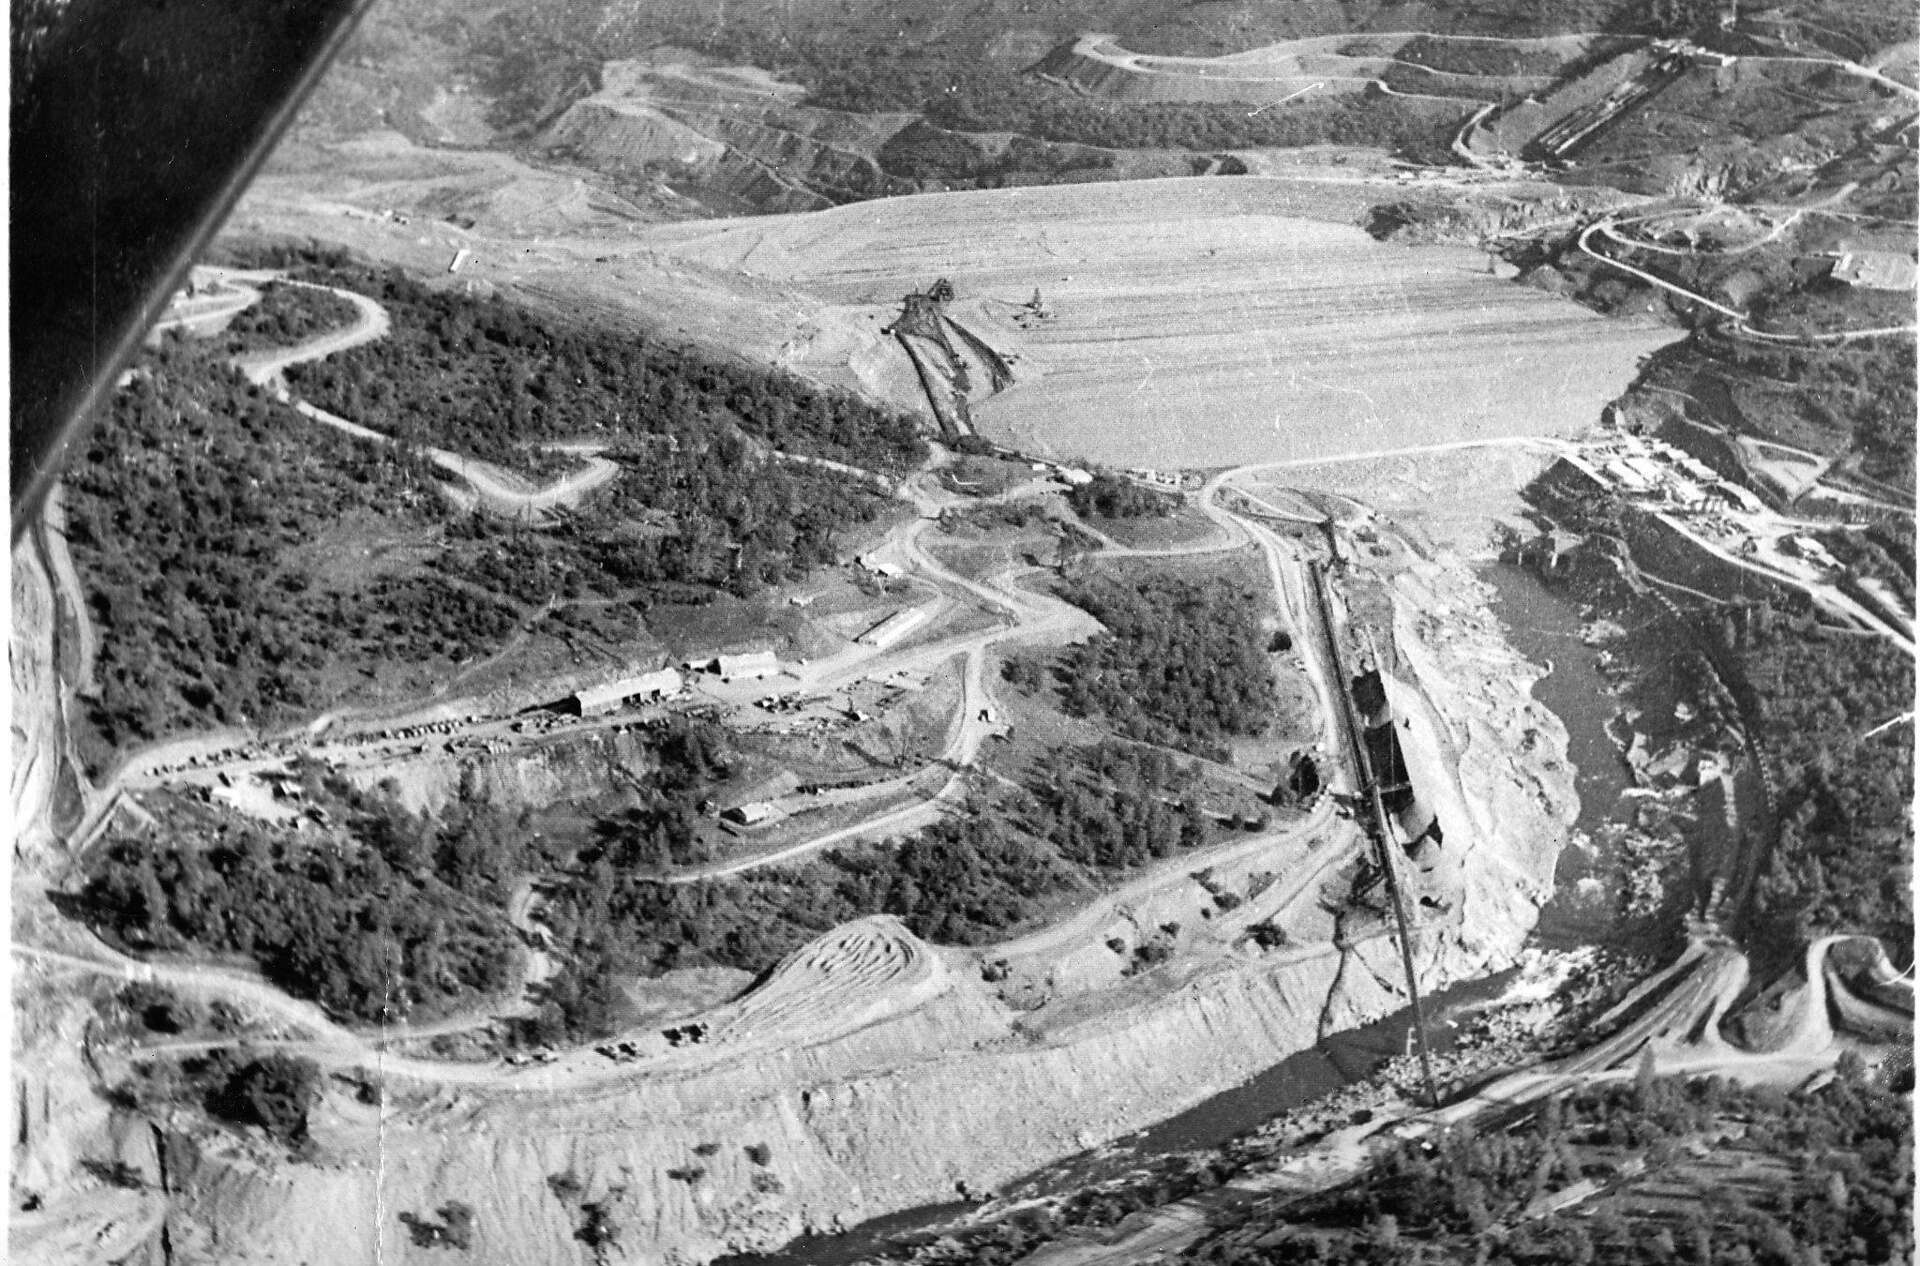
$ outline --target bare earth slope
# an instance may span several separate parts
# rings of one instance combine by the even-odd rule
[[[828,377],[827,357],[879,361],[879,332],[906,293],[945,275],[956,287],[955,315],[1015,363],[1016,385],[976,410],[983,431],[1033,449],[1136,466],[1218,465],[1355,452],[1440,441],[1570,433],[1591,423],[1632,377],[1640,358],[1674,336],[1651,322],[1610,321],[1573,304],[1487,276],[1486,255],[1468,249],[1383,247],[1355,228],[1296,217],[1324,217],[1345,193],[1357,203],[1375,193],[1366,188],[1244,177],[928,195],[796,216],[654,228],[646,239],[662,258],[796,289],[824,305],[812,326],[840,334],[796,349],[789,364]],[[1036,287],[1054,316],[1038,324],[1016,321]]]

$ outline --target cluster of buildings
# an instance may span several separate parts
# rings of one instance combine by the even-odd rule
[[[770,649],[735,654],[698,653],[685,659],[678,668],[670,666],[581,689],[570,696],[568,702],[582,716],[606,714],[630,705],[659,703],[677,697],[686,689],[688,675],[715,674],[724,683],[761,680],[779,675],[783,670],[776,653]]]
[[[1634,435],[1625,435],[1592,447],[1587,456],[1590,463],[1599,468],[1607,483],[1624,494],[1668,501],[1669,508],[1706,513],[1721,511],[1762,513],[1766,504],[1750,490],[1733,481],[1723,479],[1705,463],[1676,448]]]
[[[1148,468],[1130,468],[1125,473],[1136,481],[1175,492],[1182,492],[1190,486],[1195,486],[1200,481],[1182,471],[1164,471]]]

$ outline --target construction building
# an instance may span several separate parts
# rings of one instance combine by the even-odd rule
[[[1913,291],[1916,287],[1916,264],[1914,259],[1900,252],[1880,250],[1845,250],[1838,254],[1831,275],[1834,279],[1851,286],[1890,291]]]
[[[602,714],[618,710],[632,700],[652,702],[675,696],[682,690],[683,682],[679,672],[671,668],[662,668],[652,672],[580,690],[571,698],[581,716]]]
[[[752,802],[725,810],[722,815],[723,823],[736,826],[751,827],[763,825],[773,819],[777,812],[773,805],[763,802]]]
[[[781,669],[776,653],[770,649],[742,654],[720,654],[715,661],[716,669],[723,682],[758,680],[778,675]]]
[[[861,645],[879,648],[893,644],[924,623],[929,615],[927,607],[900,608],[877,622],[854,640]]]

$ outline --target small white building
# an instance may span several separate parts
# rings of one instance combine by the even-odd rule
[[[888,579],[898,578],[905,574],[905,569],[898,564],[880,559],[878,556],[869,554],[858,557],[856,561],[863,568],[873,574]]]
[[[764,679],[779,674],[781,669],[776,653],[770,649],[734,655],[722,654],[715,660],[718,673],[724,682]]]
[[[1078,487],[1091,484],[1094,479],[1093,474],[1085,470],[1074,468],[1060,468],[1058,475],[1059,479],[1069,487]]]
[[[924,623],[929,613],[925,607],[900,608],[874,624],[855,639],[857,643],[876,648],[893,644]]]
[[[776,814],[775,806],[765,802],[752,802],[727,809],[722,815],[723,821],[740,826],[751,827],[762,825],[771,820]]]

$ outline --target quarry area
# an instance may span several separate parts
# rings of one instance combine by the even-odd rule
[[[1915,44],[1826,37],[1788,12],[1476,25],[1443,3],[1353,26],[1243,6],[1045,19],[985,0],[964,20],[863,3],[708,24],[697,6],[489,6],[469,23],[412,0],[347,54],[121,382],[109,418],[12,555],[13,1261],[54,1263],[611,1262],[1271,1262],[1395,1241],[1346,1206],[1440,1148],[1490,1189],[1488,1215],[1399,1225],[1458,1260],[1637,1262],[1713,1184],[1710,1138],[1758,1210],[1806,1210],[1758,1115],[1833,1086],[1911,1106],[1911,838]],[[1665,1103],[1655,1081],[1708,1075],[1757,1100],[1663,1112],[1702,1125],[1643,1156],[1594,1136],[1501,1189],[1462,1140]],[[1876,1152],[1847,1135],[1854,1235],[1865,1222]]]

